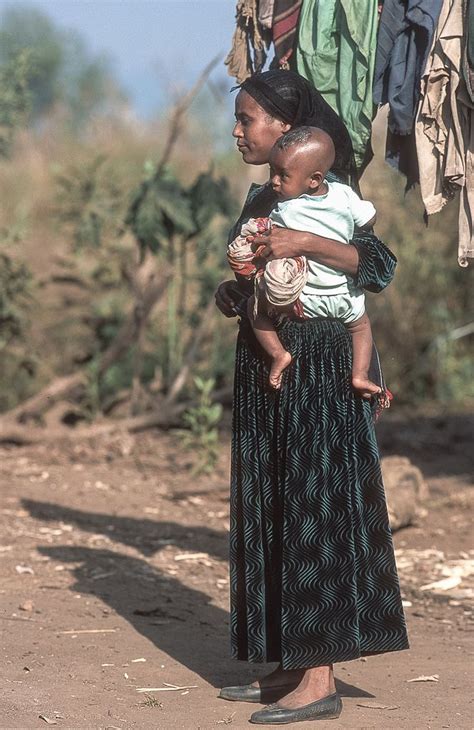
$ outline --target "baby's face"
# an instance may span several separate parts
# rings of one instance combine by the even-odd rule
[[[310,193],[315,191],[310,188],[314,167],[313,161],[308,159],[304,148],[295,146],[282,150],[274,147],[271,152],[269,160],[270,166],[270,180],[272,187],[280,201],[296,198],[305,193]]]

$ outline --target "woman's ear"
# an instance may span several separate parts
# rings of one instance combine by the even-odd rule
[[[316,190],[321,184],[324,178],[324,175],[319,171],[315,171],[311,176],[310,180],[309,187],[312,190]]]
[[[284,134],[290,130],[291,129],[291,125],[282,121],[281,120],[281,124],[282,134]]]

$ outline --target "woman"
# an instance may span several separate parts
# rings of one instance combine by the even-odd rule
[[[370,404],[353,394],[350,383],[352,349],[348,332],[338,320],[286,321],[278,330],[283,345],[295,356],[280,392],[267,391],[267,364],[245,316],[246,284],[242,281],[221,283],[216,295],[216,304],[227,317],[242,313],[236,360],[232,450],[231,504],[231,622],[233,657],[253,662],[279,662],[278,669],[253,685],[223,688],[220,696],[234,701],[279,702],[251,715],[252,723],[277,724],[339,716],[342,705],[334,684],[332,664],[370,654],[405,649],[408,645],[381,475]],[[233,134],[246,164],[266,164],[274,142],[292,127],[304,125],[320,126],[332,136],[338,154],[334,170],[342,180],[350,180],[353,173],[351,146],[345,126],[310,84],[293,72],[276,70],[263,73],[245,81],[236,97],[236,123]],[[255,245],[265,244],[264,255],[276,258],[303,255],[350,274],[359,286],[378,292],[391,281],[396,260],[372,234],[361,236],[350,246],[306,233],[274,228],[270,234],[255,241]],[[253,186],[231,237],[249,217],[267,216],[276,201],[270,185]]]

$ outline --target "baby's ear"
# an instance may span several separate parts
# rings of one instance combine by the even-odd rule
[[[315,190],[320,186],[324,178],[323,174],[319,171],[315,171],[311,176],[310,183],[310,189]]]

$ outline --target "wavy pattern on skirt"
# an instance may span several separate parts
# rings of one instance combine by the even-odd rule
[[[267,390],[268,366],[247,322],[242,321],[237,350],[233,428],[231,506],[231,637],[233,657],[254,662],[280,661],[285,669],[323,665],[353,659],[364,655],[408,648],[407,637],[370,405],[354,395],[350,386],[352,342],[344,326],[336,320],[287,321],[278,331],[284,345],[294,356],[280,392]]]

